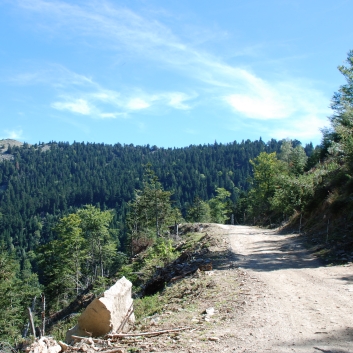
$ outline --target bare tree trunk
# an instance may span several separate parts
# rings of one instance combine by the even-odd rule
[[[301,231],[302,221],[302,214],[301,212],[300,218],[299,231],[299,235]]]
[[[32,333],[35,339],[36,337],[36,335],[34,323],[32,312],[30,307],[28,307],[27,310],[28,310],[28,314],[31,328]]]
[[[27,337],[28,332],[30,325],[30,318],[25,328],[22,336],[25,337]],[[31,311],[33,312],[35,309],[36,297],[34,297],[32,301]]]
[[[44,337],[45,335],[45,317],[46,303],[45,296],[43,292],[41,296],[42,300],[42,333]]]

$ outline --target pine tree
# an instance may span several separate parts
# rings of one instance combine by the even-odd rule
[[[12,343],[21,337],[21,331],[23,328],[26,320],[25,310],[35,296],[40,294],[41,290],[36,276],[31,273],[30,265],[28,262],[24,271],[20,271],[20,265],[13,255],[9,253],[3,246],[0,246],[0,306],[1,310],[0,319],[0,341],[4,341]]]
[[[145,172],[143,186],[142,190],[136,190],[134,199],[129,204],[129,212],[127,216],[127,225],[129,230],[131,254],[132,255],[140,251],[153,244],[156,239],[162,237],[163,232],[167,231],[168,224],[175,213],[172,208],[170,198],[172,194],[170,191],[165,191],[158,179],[158,178],[148,165]]]
[[[225,221],[229,219],[229,215],[228,215],[230,211],[229,205],[227,201],[230,196],[231,195],[229,191],[228,191],[223,188],[216,188],[216,191],[215,189],[217,195],[209,201],[210,209],[211,221],[215,223],[219,223],[223,224]]]
[[[210,222],[211,220],[211,213],[209,204],[197,196],[196,196],[192,205],[189,207],[187,215],[187,220],[190,222]]]

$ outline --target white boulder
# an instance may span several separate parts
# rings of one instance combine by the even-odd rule
[[[99,298],[90,303],[78,319],[78,324],[67,332],[66,337],[66,342],[69,343],[72,341],[72,335],[97,337],[102,336],[110,332],[117,332],[121,324],[132,305],[133,301],[131,294],[132,283],[124,277],[122,277]],[[124,332],[128,331],[129,327],[135,320],[133,313],[128,320],[124,327]]]

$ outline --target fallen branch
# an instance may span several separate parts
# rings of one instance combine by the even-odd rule
[[[85,337],[73,335],[71,336],[74,340],[78,341],[90,339],[95,343],[105,343],[106,341],[107,340],[100,339],[96,339],[89,337]]]
[[[146,336],[155,336],[172,332],[175,332],[190,329],[190,327],[182,327],[184,328],[180,328],[164,330],[149,332],[136,333],[116,334],[108,334],[104,337],[113,338],[123,338],[127,337]]]
[[[116,348],[109,350],[105,350],[99,352],[103,353],[116,353],[120,352],[119,353],[123,352],[122,349],[124,347],[119,347],[121,348]]]
[[[173,277],[174,278],[170,279],[170,282],[172,282],[183,278],[197,271],[197,270],[195,271],[189,271],[181,274],[181,275]]]
[[[125,325],[130,317],[134,311],[133,307],[133,303],[132,301],[131,305],[128,310],[117,331],[118,334],[122,332]]]

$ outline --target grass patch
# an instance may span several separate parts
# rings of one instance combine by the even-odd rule
[[[186,250],[192,249],[196,247],[206,235],[203,233],[188,233],[183,237],[186,242],[185,243],[183,246],[183,249]],[[207,244],[203,244],[206,246],[207,246]]]
[[[164,304],[163,296],[162,298],[157,292],[157,294],[150,296],[146,296],[142,298],[134,300],[134,311],[137,321],[139,321],[146,317],[151,316],[155,314],[160,312],[163,308]]]

